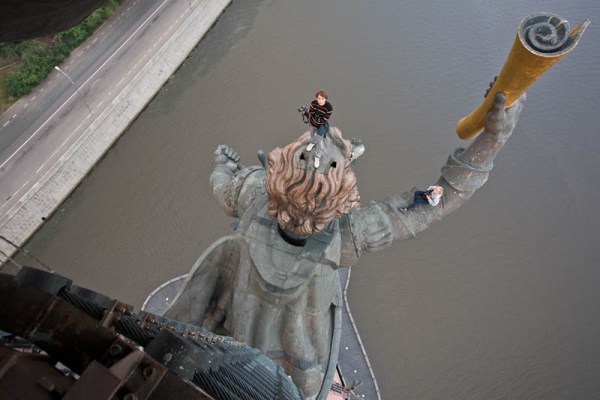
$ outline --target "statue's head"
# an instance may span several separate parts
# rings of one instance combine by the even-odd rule
[[[278,221],[280,228],[298,235],[307,235],[320,232],[334,219],[361,205],[357,185],[357,181],[349,160],[350,143],[341,137],[339,129],[332,127],[325,138],[319,168],[314,167],[314,150],[310,153],[305,149],[309,143],[309,134],[305,133],[296,140],[283,148],[276,148],[268,154],[267,190],[269,214]]]

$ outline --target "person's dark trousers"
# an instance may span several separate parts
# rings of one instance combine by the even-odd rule
[[[412,209],[416,207],[420,204],[429,204],[427,199],[423,196],[426,192],[422,191],[415,191],[414,196],[413,204],[412,204],[405,209],[409,210]]]
[[[329,125],[327,124],[321,124],[317,129],[317,134],[322,137],[324,138],[329,129]]]

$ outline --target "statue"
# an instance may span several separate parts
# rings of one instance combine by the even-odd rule
[[[342,266],[351,266],[365,253],[379,251],[391,245],[394,240],[411,238],[462,205],[486,182],[496,156],[511,135],[525,100],[524,90],[508,105],[505,93],[495,84],[491,93],[482,132],[467,149],[459,148],[450,155],[435,186],[441,187],[442,199],[434,204],[425,202],[413,205],[415,190],[399,195],[361,205],[356,176],[353,169],[353,143],[343,138],[338,128],[332,126],[324,139],[320,163],[315,163],[315,152],[307,148],[311,142],[308,131],[285,147],[272,150],[265,161],[265,153],[259,153],[263,166],[242,167],[238,153],[223,144],[216,150],[215,167],[210,179],[214,195],[226,213],[239,220],[234,234],[219,239],[205,251],[190,271],[181,290],[165,314],[170,318],[204,327],[218,334],[228,335],[259,349],[283,368],[308,398],[315,398],[329,378],[332,363],[336,360],[340,331],[335,310],[340,303],[341,291],[336,270]],[[480,129],[475,122],[466,137]]]
[[[466,149],[457,149],[449,158],[436,185],[443,187],[443,196],[438,206],[421,205],[403,213],[400,209],[412,204],[413,192],[361,205],[356,176],[349,161],[352,147],[335,126],[325,138],[319,169],[314,167],[314,153],[306,150],[310,140],[308,132],[282,149],[276,148],[268,154],[268,166],[241,167],[237,153],[227,146],[219,146],[211,179],[214,195],[229,216],[240,218],[234,234],[220,239],[207,249],[189,273],[182,290],[164,316],[204,327],[216,333],[232,336],[258,349],[283,367],[309,399],[319,392],[328,366],[335,337],[332,307],[340,304],[341,290],[335,269],[352,265],[365,253],[382,250],[398,239],[411,238],[463,204],[486,181],[495,157],[511,134],[523,105],[524,97],[508,110],[504,110],[505,96],[498,93],[493,109],[488,116],[484,132]]]

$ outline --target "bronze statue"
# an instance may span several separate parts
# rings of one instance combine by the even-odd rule
[[[314,152],[309,151],[310,138],[308,131],[286,147],[273,149],[268,155],[268,165],[243,167],[237,152],[223,144],[216,150],[215,167],[210,179],[215,197],[228,215],[240,219],[235,233],[218,240],[203,253],[188,275],[179,294],[165,314],[171,318],[205,327],[216,333],[230,335],[258,349],[284,368],[308,398],[315,398],[331,377],[331,369],[336,360],[340,333],[338,309],[341,292],[336,270],[341,266],[351,266],[365,253],[378,251],[390,246],[394,240],[411,238],[465,203],[487,180],[494,159],[513,131],[525,99],[524,90],[508,105],[506,95],[494,85],[485,113],[484,130],[467,149],[459,148],[450,155],[436,186],[443,188],[441,200],[435,207],[427,203],[406,208],[413,203],[414,191],[361,205],[356,176],[352,167],[354,144],[342,137],[340,130],[332,126],[324,141],[320,163],[314,164]],[[473,137],[479,129],[474,123],[467,136]],[[583,31],[580,25],[577,36]]]
[[[411,238],[463,204],[486,181],[495,157],[512,132],[523,104],[523,98],[508,110],[504,110],[505,96],[498,93],[493,109],[488,116],[484,132],[466,149],[457,149],[449,158],[436,185],[444,188],[442,200],[435,208],[425,204],[403,213],[399,210],[412,202],[413,196],[411,192],[360,206],[356,177],[350,162],[351,145],[334,126],[325,140],[320,168],[314,169],[313,155],[305,149],[310,142],[308,132],[282,149],[276,148],[268,154],[268,166],[241,167],[237,153],[227,146],[219,146],[211,179],[214,195],[229,216],[240,218],[234,234],[220,239],[207,249],[189,273],[183,289],[165,314],[171,318],[203,326],[217,333],[231,336],[261,350],[274,361],[280,364],[309,398],[319,393],[337,342],[333,309],[340,304],[341,291],[336,271],[337,267],[353,265],[362,254],[387,248],[394,240]]]

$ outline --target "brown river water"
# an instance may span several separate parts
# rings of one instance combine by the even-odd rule
[[[201,252],[219,237],[230,232],[232,222],[213,201],[208,181],[214,148],[225,142],[238,150],[244,164],[257,164],[256,151],[285,145],[306,129],[295,109],[309,102],[317,88],[327,88],[335,110],[331,121],[348,137],[360,137],[367,149],[356,165],[363,202],[433,183],[453,148],[466,145],[454,133],[455,122],[479,104],[490,80],[498,73],[513,43],[521,18],[537,12],[555,12],[574,25],[588,17],[592,22],[576,49],[553,67],[530,91],[516,130],[498,158],[487,184],[462,208],[422,234],[379,253],[364,256],[353,269],[349,292],[351,308],[380,386],[383,399],[600,399],[600,118],[600,3],[596,0],[550,1],[466,1],[235,0],[182,66],[74,193],[27,245],[31,253],[78,284],[141,307],[146,295],[161,283],[187,271]]]

